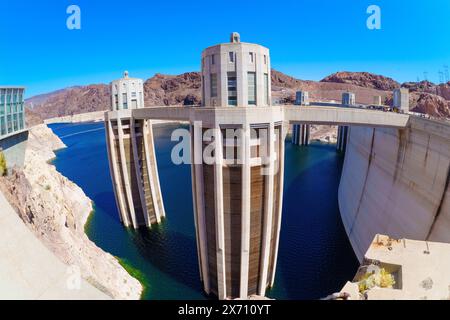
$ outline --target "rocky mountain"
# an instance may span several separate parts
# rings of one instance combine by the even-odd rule
[[[25,115],[26,123],[27,127],[30,127],[43,123],[42,117],[35,111],[29,108],[26,108],[25,111]]]
[[[105,110],[110,106],[110,89],[108,85],[102,84],[98,84],[94,85],[71,87],[44,95],[37,96],[26,100],[28,106],[33,105],[33,112],[40,115],[42,119],[46,119],[50,118],[89,112]]]
[[[351,84],[362,87],[369,88],[386,91],[391,91],[395,89],[400,87],[400,84],[391,78],[386,77],[366,72],[337,72],[321,80],[321,82],[342,83]]]
[[[272,70],[272,95],[275,104],[292,104],[295,100],[295,90],[308,90],[311,98],[320,101],[340,101],[343,92],[350,91],[356,94],[357,103],[372,104],[374,96],[381,96],[384,103],[389,105],[392,101],[392,90],[401,86],[409,88],[411,92],[411,106],[414,111],[441,117],[450,117],[450,82],[446,84],[436,85],[430,82],[410,82],[401,84],[390,78],[365,72],[338,72],[331,75],[318,82],[297,79],[276,70]],[[45,119],[88,112],[107,110],[110,104],[110,90],[108,85],[102,84],[83,86],[77,86],[30,98],[26,101],[28,106],[33,105],[33,110],[27,112],[28,120],[33,123],[38,123],[40,118]],[[157,74],[145,81],[144,86],[146,106],[192,105],[199,105],[201,101],[201,76],[199,72],[189,72],[178,75],[169,75]]]
[[[413,111],[430,115],[435,117],[450,118],[450,100],[447,100],[440,95],[432,94],[425,92],[413,92],[410,96],[410,104],[414,106]]]
[[[439,96],[445,99],[446,100],[450,100],[450,80],[449,82],[437,85],[431,82],[427,81],[422,81],[420,82],[409,82],[402,84],[402,86],[407,88],[412,92],[420,92],[427,93]]]
[[[199,105],[201,102],[201,76],[199,72],[189,72],[177,76],[158,74],[144,82],[145,100],[145,105],[150,106],[189,105]]]

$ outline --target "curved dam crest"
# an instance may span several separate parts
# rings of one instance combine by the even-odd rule
[[[392,237],[441,242],[450,242],[450,189],[449,185],[450,157],[450,127],[444,123],[417,118],[410,118],[410,124],[404,129],[351,127],[339,191],[339,206],[345,228],[358,259],[361,261],[374,236],[378,234],[387,234]]]

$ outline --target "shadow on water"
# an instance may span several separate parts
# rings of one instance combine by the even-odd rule
[[[274,288],[267,295],[283,299],[318,299],[340,290],[347,280],[352,279],[358,267],[358,262],[347,237],[339,212],[337,192],[342,168],[343,157],[335,154],[334,146],[319,144],[313,144],[307,147],[299,147],[286,144],[286,148],[289,155],[286,159],[285,184],[283,203],[283,212],[277,270]],[[299,163],[299,167],[290,165],[292,161]],[[319,159],[311,165],[311,157]]]

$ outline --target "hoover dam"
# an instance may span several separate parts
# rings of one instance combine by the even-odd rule
[[[450,124],[446,122],[434,121],[411,116],[407,125],[404,129],[351,127],[339,190],[339,204],[343,222],[357,256],[361,261],[375,234],[380,233],[396,238],[405,238],[450,243],[450,237]]]
[[[343,93],[342,104],[313,102],[307,105],[271,106],[269,50],[261,46],[240,42],[239,34],[233,32],[230,42],[205,49],[202,55],[202,107],[158,107],[144,108],[142,80],[129,77],[126,71],[124,77],[111,83],[112,96],[111,111],[104,114],[111,174],[121,219],[125,226],[149,227],[160,222],[165,213],[155,156],[152,127],[152,121],[161,120],[189,122],[190,128],[190,158],[197,248],[200,276],[205,292],[221,299],[247,298],[254,295],[265,296],[266,289],[274,286],[281,226],[285,141],[289,126],[307,126],[312,124],[339,125],[338,150],[346,152],[344,168],[339,189],[339,205],[344,225],[358,259],[362,261],[375,235],[383,233],[393,237],[430,241],[450,242],[449,228],[450,210],[449,204],[450,128],[448,123],[416,117],[408,113],[408,91],[403,89],[394,90],[394,102],[397,112],[370,110],[369,106],[356,106],[354,93]]]
[[[389,244],[392,239],[413,239],[407,243],[417,249],[424,243],[426,247],[419,260],[426,260],[430,243],[438,242],[444,261],[438,259],[432,275],[441,274],[439,288],[446,288],[445,271],[450,241],[450,121],[426,119],[403,110],[403,103],[393,112],[370,110],[372,106],[355,104],[355,95],[349,92],[344,93],[341,103],[300,101],[294,105],[272,105],[270,78],[271,72],[269,49],[255,44],[241,43],[238,34],[233,33],[230,42],[207,48],[202,55],[202,105],[186,107],[144,107],[143,80],[129,77],[126,71],[124,77],[111,83],[111,111],[64,117],[46,123],[95,121],[104,120],[105,138],[111,179],[120,220],[125,227],[137,229],[144,227],[151,229],[166,219],[171,219],[171,213],[166,211],[163,193],[160,184],[153,125],[162,121],[181,122],[188,125],[190,155],[186,158],[191,169],[192,196],[199,275],[204,293],[222,299],[246,299],[253,296],[266,296],[266,290],[274,286],[279,250],[283,204],[286,136],[293,126],[293,144],[308,146],[310,125],[339,125],[337,151],[345,154],[338,194],[339,210],[346,233],[357,258],[362,263],[371,256],[379,234],[389,235],[382,240]],[[402,101],[408,100],[407,92],[399,89]],[[433,298],[447,297],[434,291]],[[206,152],[212,150],[210,160],[205,159]],[[409,286],[409,274],[402,281]],[[232,159],[228,158],[228,151],[232,151]],[[404,241],[402,251],[408,250]],[[390,252],[394,246],[386,245]]]

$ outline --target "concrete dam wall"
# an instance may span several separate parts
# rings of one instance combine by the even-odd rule
[[[418,118],[411,118],[407,129],[351,127],[339,191],[339,206],[345,228],[357,257],[361,261],[375,234],[386,234],[395,238],[405,238],[450,243],[450,124]]]

